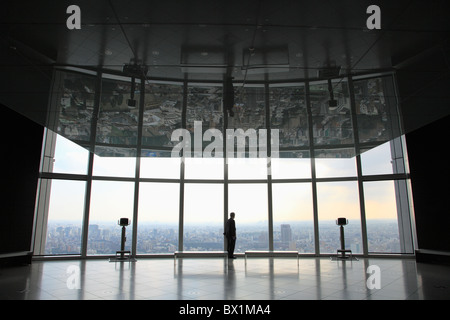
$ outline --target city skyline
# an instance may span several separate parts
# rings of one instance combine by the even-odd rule
[[[136,252],[140,254],[172,253],[178,249],[178,224],[167,225],[149,224],[139,224],[137,237]],[[273,232],[274,250],[296,250],[300,253],[314,253],[315,249],[314,240],[313,222],[295,222],[291,223],[275,223]],[[81,226],[62,224],[50,222],[46,246],[46,254],[78,254],[81,249]],[[184,246],[183,250],[200,251],[223,250],[224,243],[222,229],[219,225],[210,226],[198,225],[192,225],[184,228],[183,239]],[[382,220],[375,222],[370,220],[369,237],[369,252],[400,253],[399,237],[396,220]],[[121,227],[111,223],[106,225],[90,224],[88,238],[88,254],[113,254],[120,248]],[[236,252],[255,249],[268,250],[268,235],[267,224],[262,228],[264,224],[248,225],[238,225],[238,238]],[[320,227],[319,244],[321,253],[335,253],[340,247],[340,235],[339,228],[334,221],[320,221]],[[362,253],[362,242],[360,225],[350,224],[345,227],[346,247],[351,249],[353,253]],[[290,234],[288,239],[283,239],[283,226],[289,228]],[[131,235],[131,225],[127,231],[127,239]],[[131,246],[128,240],[125,247],[129,250]]]

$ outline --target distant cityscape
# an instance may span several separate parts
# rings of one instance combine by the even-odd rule
[[[137,254],[156,254],[161,253],[170,254],[178,249],[178,225],[171,225],[143,223],[138,225]],[[301,253],[314,253],[315,249],[314,238],[314,231],[312,222],[293,222],[291,223],[275,224],[273,238],[274,250],[297,250]],[[67,254],[79,254],[81,250],[81,226],[67,222],[48,221],[48,225],[45,255]],[[184,227],[183,250],[194,251],[202,251],[223,250],[224,246],[223,230],[220,226],[188,225]],[[398,225],[396,220],[367,220],[368,229],[369,252],[400,253]],[[87,255],[104,255],[113,254],[120,249],[121,237],[121,227],[116,224],[89,224]],[[238,234],[235,253],[241,253],[247,250],[268,250],[269,239],[266,222],[244,225],[238,225]],[[340,235],[339,230],[334,221],[319,221],[319,244],[321,253],[335,253],[340,247]],[[362,244],[360,228],[358,224],[345,226],[345,241],[347,249],[351,249],[353,253],[362,253]],[[131,225],[127,229],[126,249],[130,250],[132,231]]]

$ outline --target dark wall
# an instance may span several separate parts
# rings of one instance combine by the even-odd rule
[[[0,110],[3,121],[1,126],[2,147],[2,174],[1,211],[0,254],[22,251],[29,251],[31,246],[34,212],[43,134],[43,127],[30,120],[10,109],[0,104]]]
[[[446,251],[450,252],[450,168],[449,146],[450,115],[407,134],[406,138],[411,176],[418,244],[419,249]]]
[[[406,139],[411,177],[418,244],[419,249],[424,249],[450,252],[450,176],[449,169],[450,159],[449,155],[450,121],[450,51],[447,41],[440,45],[416,55],[403,64],[397,73],[397,78],[401,107],[406,133]]]

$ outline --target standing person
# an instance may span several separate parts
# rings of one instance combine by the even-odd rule
[[[235,218],[235,214],[236,213],[232,212],[230,213],[230,217],[226,222],[224,235],[226,235],[228,247],[227,245],[228,254],[228,258],[231,259],[235,259],[234,253],[236,238],[236,230],[234,218]]]

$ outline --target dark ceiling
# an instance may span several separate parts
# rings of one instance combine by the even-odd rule
[[[148,77],[178,79],[222,80],[225,72],[229,72],[237,81],[250,81],[316,78],[318,69],[328,65],[342,66],[341,74],[370,72],[390,68],[427,48],[439,45],[448,38],[449,22],[448,0],[419,1],[395,0],[370,1],[362,0],[279,1],[257,0],[226,1],[136,0],[45,1],[10,1],[6,4],[2,3],[2,45],[7,45],[9,50],[16,50],[18,55],[32,55],[37,63],[78,66],[93,68],[101,67],[107,69],[121,71],[124,65],[135,59],[148,66]],[[67,6],[77,4],[81,10],[81,30],[69,30],[66,26]],[[366,13],[368,5],[377,4],[381,10],[381,30],[369,30],[365,25],[370,14]]]
[[[291,0],[193,0],[95,0],[59,1],[41,0],[8,0],[1,3],[0,22],[0,103],[47,127],[48,122],[49,93],[52,85],[52,72],[55,66],[83,68],[121,74],[125,65],[135,61],[148,67],[147,79],[157,79],[223,82],[225,76],[233,76],[235,83],[266,81],[274,82],[312,80],[323,77],[318,73],[326,67],[338,65],[340,76],[396,70],[403,119],[406,131],[410,131],[449,114],[450,44],[450,0]],[[71,15],[67,13],[67,7],[76,4],[81,9],[81,29],[68,30],[66,22]],[[366,11],[370,5],[378,5],[381,11],[381,29],[369,30],[365,22],[372,15]]]

